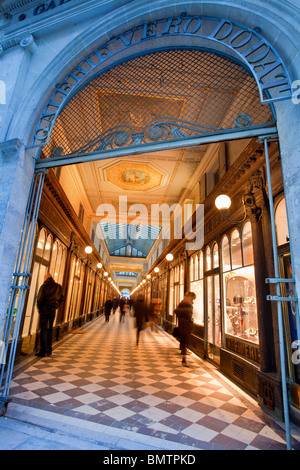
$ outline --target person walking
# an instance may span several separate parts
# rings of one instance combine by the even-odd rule
[[[104,306],[105,308],[105,321],[108,322],[109,322],[109,319],[112,307],[113,307],[113,304],[110,297],[108,297],[106,301]]]
[[[117,309],[119,304],[119,299],[115,296],[112,302],[113,304],[113,313],[114,315]]]
[[[36,354],[36,356],[41,357],[50,356],[52,353],[52,330],[55,317],[56,311],[62,302],[64,298],[61,285],[55,282],[51,274],[47,273],[44,277],[44,282],[39,290],[37,298],[37,305],[39,314],[40,328],[40,350]]]
[[[136,344],[138,347],[140,333],[145,327],[145,320],[147,312],[147,306],[144,300],[142,295],[139,295],[137,299],[134,303],[133,306],[134,310],[134,314],[136,321],[137,334],[136,339]]]
[[[192,327],[193,303],[197,295],[193,292],[188,292],[184,294],[184,299],[182,300],[174,311],[178,319],[178,326],[180,341],[180,345],[182,357],[182,365],[187,366],[186,358],[188,345]]]
[[[123,322],[125,322],[125,312],[126,302],[125,297],[122,297],[120,300],[119,304],[120,314],[120,323]]]

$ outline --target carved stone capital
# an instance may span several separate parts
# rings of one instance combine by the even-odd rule
[[[251,175],[249,179],[248,186],[249,191],[253,193],[254,194],[258,192],[262,192],[265,188],[265,179],[263,171],[259,169]]]
[[[20,42],[20,46],[25,49],[31,54],[33,54],[37,48],[38,47],[36,43],[32,34],[28,33],[23,37],[22,38]]]
[[[77,255],[78,253],[79,247],[79,243],[77,237],[76,237],[73,232],[71,236],[70,253]]]

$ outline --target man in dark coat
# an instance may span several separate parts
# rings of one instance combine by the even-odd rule
[[[186,366],[186,358],[189,339],[191,333],[192,325],[193,305],[193,301],[196,297],[196,294],[193,292],[187,292],[185,295],[183,300],[179,303],[178,307],[174,311],[178,319],[178,326],[180,339],[180,343],[182,358],[182,364]]]
[[[140,332],[144,329],[145,325],[145,321],[147,316],[147,306],[144,300],[142,295],[139,295],[137,300],[135,301],[133,305],[136,322],[137,331],[136,344],[138,347]]]
[[[109,322],[109,319],[112,307],[113,307],[113,304],[110,297],[108,297],[105,303],[105,321],[108,322]]]
[[[125,306],[126,304],[125,297],[122,297],[120,300],[119,304],[120,314],[120,322],[124,322],[125,320]]]
[[[47,273],[44,277],[44,284],[40,287],[37,298],[37,305],[39,313],[40,325],[40,350],[35,356],[44,357],[52,354],[52,330],[55,317],[56,311],[64,299],[61,285],[54,281],[51,274]]]

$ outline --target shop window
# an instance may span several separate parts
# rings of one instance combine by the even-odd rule
[[[170,271],[170,284],[169,301],[169,315],[173,316],[174,310],[174,298],[173,300],[174,294],[174,269],[173,267]]]
[[[209,246],[206,249],[206,271],[210,271],[212,269],[211,256],[211,250]]]
[[[183,300],[184,296],[184,264],[182,263],[180,264],[179,285],[179,301]]]
[[[223,272],[230,271],[231,269],[230,249],[229,241],[227,236],[225,236],[222,241],[222,264]]]
[[[204,274],[203,259],[203,251],[200,251],[199,256],[199,278],[202,279],[203,279]]]
[[[72,255],[71,266],[69,281],[67,298],[65,311],[67,312],[67,316],[66,320],[70,321],[80,316],[80,312],[81,301],[82,295],[83,281],[85,264],[74,255]]]
[[[194,280],[194,260],[193,256],[190,260],[190,281],[193,282]]]
[[[207,277],[207,340],[210,345],[214,345],[221,348],[221,320],[220,297],[220,285],[219,274],[215,274]],[[208,354],[213,360],[214,358],[213,347],[211,353],[209,348]]]
[[[244,226],[242,231],[243,245],[243,257],[242,254],[241,243],[239,231],[234,230],[231,236],[231,253],[228,252],[228,236],[224,237],[222,243],[222,258],[224,289],[225,333],[257,344],[258,342],[258,329],[256,299],[255,273],[253,262],[253,251],[252,242],[251,225],[248,221]],[[232,261],[232,268],[230,268],[230,254]]]
[[[243,252],[244,264],[245,266],[254,264],[253,248],[252,243],[252,235],[251,224],[252,223],[248,222],[244,225],[242,234],[243,248]]]
[[[282,198],[277,206],[275,214],[275,220],[277,236],[277,242],[278,246],[285,244],[289,242],[289,237],[288,224],[286,207],[285,198]]]
[[[44,250],[46,242],[46,233],[45,229],[42,229],[39,234],[36,251],[36,256],[40,257],[41,259],[43,256]]]
[[[199,264],[198,255],[196,255],[194,259],[195,269],[195,275],[194,280],[200,279],[199,278]]]
[[[193,304],[193,319],[195,323],[203,325],[204,323],[204,316],[203,299],[204,295],[203,294],[204,284],[203,275],[204,277],[203,268],[203,252],[201,251],[195,255],[190,259],[190,263],[194,265],[196,258],[197,260],[198,270],[193,281],[190,280],[190,290],[196,294],[196,298]]]
[[[45,261],[49,261],[50,260],[52,244],[52,235],[48,235],[48,237],[47,237],[44,249],[43,258]]]
[[[174,310],[179,303],[184,297],[184,264],[182,263],[176,266],[170,270],[170,280],[169,303],[169,315],[173,316]]]
[[[219,252],[218,245],[216,242],[213,247],[213,268],[215,268],[219,267]]]
[[[85,295],[84,303],[83,314],[87,314],[91,312],[92,296],[95,280],[95,273],[89,268],[87,268],[88,270],[87,278],[84,295]]]
[[[234,230],[232,233],[231,238],[231,249],[232,265],[232,269],[234,269],[238,268],[242,266],[242,261],[241,242],[240,235],[238,230]]]

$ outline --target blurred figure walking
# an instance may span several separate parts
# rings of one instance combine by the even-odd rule
[[[115,296],[112,303],[113,303],[113,313],[114,315],[118,307],[119,303],[119,299]]]
[[[112,307],[113,307],[113,304],[110,298],[111,297],[108,297],[105,303],[105,321],[108,322],[109,322],[109,319]]]
[[[125,297],[122,297],[120,300],[119,304],[120,314],[120,323],[123,322],[125,322],[125,313],[126,301]]]
[[[136,339],[136,344],[138,347],[140,333],[145,327],[145,323],[147,315],[147,306],[144,300],[142,295],[139,295],[137,299],[134,303],[133,306],[134,310],[134,314],[136,321],[137,334]]]
[[[187,364],[186,360],[187,350],[193,322],[192,318],[193,312],[193,302],[197,295],[193,292],[186,292],[183,300],[182,300],[174,311],[178,319],[178,325],[180,340],[180,345],[182,357],[182,365],[186,366]]]

